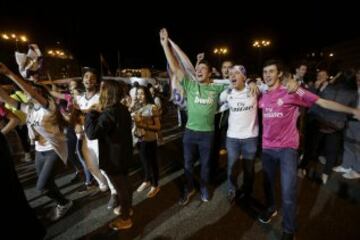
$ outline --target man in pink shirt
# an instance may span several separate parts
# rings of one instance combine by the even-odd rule
[[[262,154],[262,158],[264,177],[264,184],[267,208],[264,212],[260,214],[259,219],[262,223],[269,223],[272,217],[276,216],[277,212],[275,205],[274,192],[274,183],[277,164],[280,165],[281,182],[283,217],[283,234],[282,239],[292,239],[295,231],[296,197],[297,181],[297,171],[299,139],[299,133],[296,124],[300,107],[309,107],[315,104],[328,109],[355,115],[356,118],[360,118],[360,110],[351,108],[328,100],[323,99],[302,88],[298,88],[295,93],[288,93],[287,89],[280,84],[292,78],[290,74],[284,73],[281,62],[274,60],[268,60],[263,67],[263,77],[268,89],[261,97],[259,101],[259,106],[262,110],[263,119]]]

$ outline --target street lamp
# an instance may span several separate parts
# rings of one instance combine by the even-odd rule
[[[220,55],[226,55],[228,52],[229,51],[228,48],[224,47],[225,48],[215,48],[213,52],[215,53],[213,54]]]
[[[271,43],[271,41],[267,40],[255,40],[252,45],[254,48],[259,48],[268,47]]]
[[[218,56],[219,65],[221,64],[221,60],[222,56],[224,56],[228,54],[229,50],[227,47],[222,47],[220,48],[215,48],[213,52],[214,54]]]
[[[17,35],[14,33],[9,34],[7,33],[2,33],[1,35],[2,39],[6,40],[7,41],[13,41],[15,42],[16,50],[18,47],[18,42],[20,41],[24,43],[28,42],[28,37],[27,39],[26,35]]]
[[[23,36],[20,36],[20,40],[23,42],[28,42],[28,40],[26,36],[25,35],[21,35]]]
[[[255,40],[252,45],[252,47],[257,48],[258,50],[258,61],[259,69],[261,72],[262,58],[262,50],[260,49],[265,48],[266,48],[270,46],[271,43],[272,42],[266,39],[262,39],[260,40]]]
[[[5,40],[9,40],[10,39],[8,35],[6,34],[2,34],[2,38]]]
[[[72,56],[69,54],[67,55],[64,50],[58,49],[49,49],[47,52],[47,53],[49,56],[58,58],[67,59],[67,58],[72,59]]]

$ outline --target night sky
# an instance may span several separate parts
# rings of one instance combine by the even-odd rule
[[[256,61],[257,51],[250,46],[255,38],[266,38],[272,41],[271,47],[263,51],[264,58],[279,57],[287,60],[311,51],[340,42],[360,37],[360,29],[357,8],[350,5],[312,3],[293,1],[286,5],[277,5],[269,1],[265,4],[258,2],[252,6],[239,1],[241,7],[222,1],[218,5],[207,2],[197,7],[183,3],[177,8],[166,7],[162,11],[159,6],[155,7],[150,4],[118,7],[109,4],[85,5],[79,9],[64,3],[58,7],[53,7],[44,5],[33,7],[24,7],[6,6],[1,2],[0,31],[14,31],[28,34],[31,40],[39,43],[40,47],[49,46],[56,46],[56,42],[60,42],[60,46],[70,51],[78,60],[81,66],[95,66],[99,64],[99,53],[102,53],[113,70],[117,65],[117,52],[120,52],[121,67],[131,67],[152,66],[156,68],[165,68],[165,60],[159,42],[158,32],[161,27],[167,27],[170,36],[189,56],[194,61],[197,53],[204,51],[215,64],[220,60],[211,52],[216,47],[227,46],[230,50],[229,57],[238,62],[250,64]],[[15,9],[19,12],[15,14],[7,15]]]

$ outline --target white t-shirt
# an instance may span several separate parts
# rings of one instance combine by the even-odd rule
[[[85,110],[89,109],[92,105],[100,103],[99,102],[99,93],[97,93],[91,97],[92,98],[87,99],[85,93],[76,97],[76,102],[81,110]]]
[[[135,101],[137,92],[137,88],[135,87],[134,87],[130,89],[129,94],[132,100]]]
[[[35,150],[41,152],[52,150],[56,152],[66,165],[68,152],[65,135],[60,130],[58,125],[54,125],[45,120],[50,115],[50,111],[38,104],[22,104],[20,109],[28,115],[26,121],[29,133],[29,137],[32,139],[35,139]]]
[[[258,101],[256,96],[250,96],[250,90],[247,88],[242,89],[244,90],[239,91],[235,89],[228,89],[222,92],[220,96],[220,101],[228,105],[230,112],[229,116],[228,123],[227,137],[231,138],[242,139],[257,137],[259,130],[257,112],[258,105]]]
[[[87,99],[85,93],[76,97],[76,102],[81,110],[88,110],[91,106],[99,103],[99,97],[100,97],[99,93],[97,93],[90,98],[89,99]],[[98,140],[90,140],[86,137],[83,142],[83,151],[88,148],[89,150],[95,154],[97,159],[96,158],[97,163],[99,161],[99,157]]]

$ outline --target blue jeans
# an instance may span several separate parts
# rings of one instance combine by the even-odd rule
[[[209,180],[210,168],[210,161],[214,139],[214,132],[203,132],[186,129],[184,135],[183,139],[184,155],[184,165],[185,175],[187,182],[187,191],[190,192],[194,189],[193,170],[193,165],[197,158],[200,157],[201,173],[200,172],[201,177],[200,184],[201,191],[206,191]]]
[[[241,154],[243,158],[244,174],[243,185],[243,189],[244,193],[250,195],[252,191],[252,188],[254,180],[254,162],[257,149],[258,138],[239,139],[231,138],[227,137],[226,142],[226,146],[228,154],[227,178],[228,182],[228,191],[236,192],[237,186],[237,182],[238,172],[234,167],[235,163],[239,160],[240,154]]]
[[[263,149],[262,155],[262,159],[264,176],[264,187],[266,198],[267,206],[269,210],[275,210],[275,198],[274,194],[275,176],[277,165],[280,164],[281,184],[282,201],[283,217],[283,230],[288,233],[294,233],[295,231],[296,200],[297,190],[297,169],[298,153],[296,149],[286,148],[281,148],[277,149]]]
[[[60,191],[55,181],[55,177],[59,167],[61,161],[57,153],[53,150],[51,150],[42,152],[36,151],[35,158],[35,164],[36,172],[38,177],[36,185],[37,190],[43,193],[51,199],[56,201],[59,205],[64,205],[69,201],[65,197]]]

